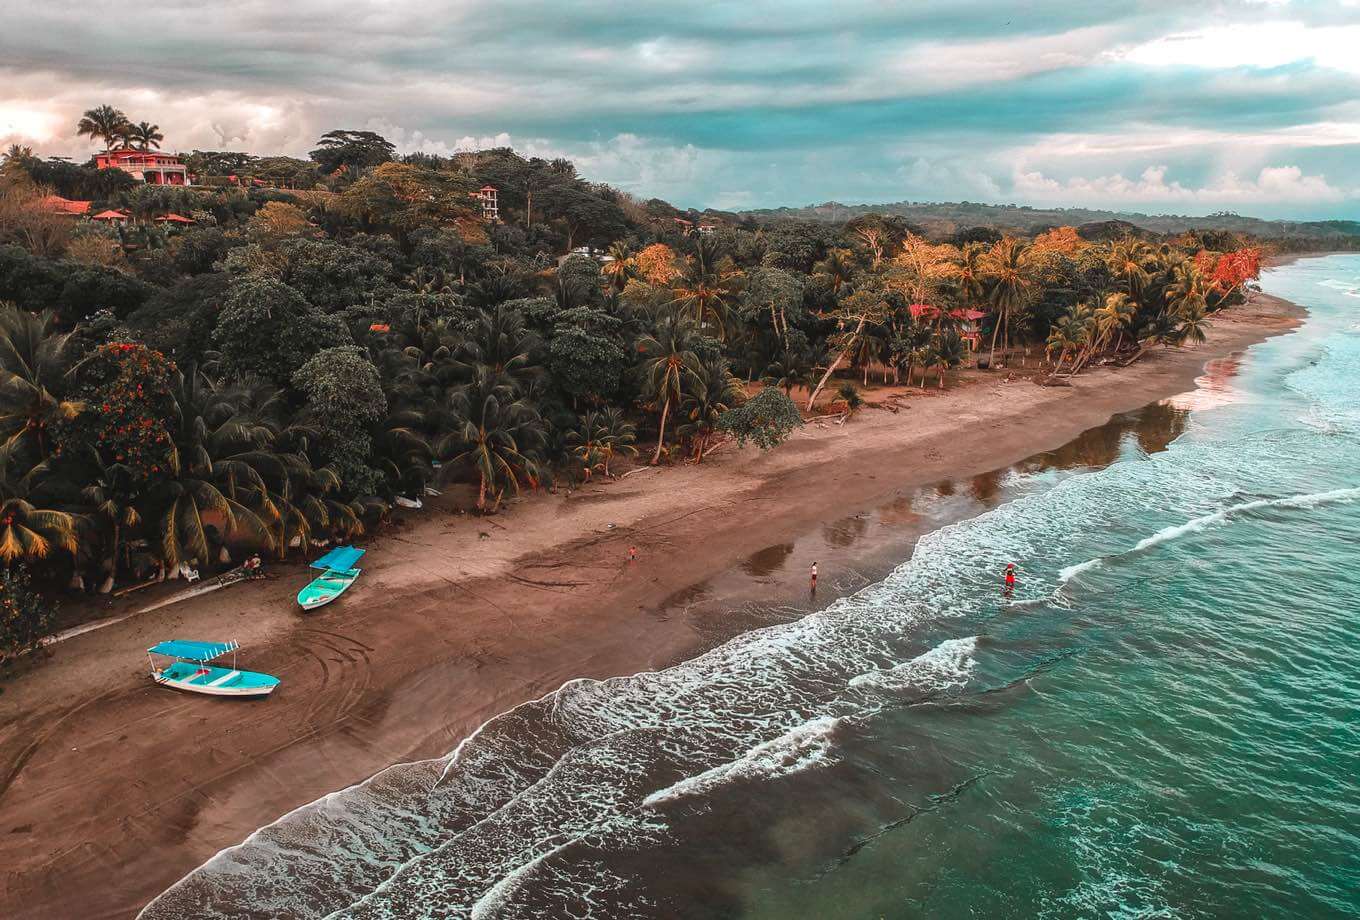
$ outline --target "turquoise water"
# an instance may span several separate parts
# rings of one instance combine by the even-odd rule
[[[146,917],[928,917],[1360,917],[1360,465],[1360,256],[1304,260],[1266,276],[1264,288],[1310,308],[1307,324],[1216,368],[1197,398],[1108,428],[1121,441],[1114,464],[1057,476],[1020,467],[1005,475],[1003,505],[923,537],[911,558],[878,582],[812,616],[745,634],[676,668],[602,682],[580,680],[491,722],[447,757],[395,768],[286,817],[212,860],[147,908]],[[1010,560],[1023,568],[1014,598],[1000,596],[999,571]]]

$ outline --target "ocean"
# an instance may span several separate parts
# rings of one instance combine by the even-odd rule
[[[1305,325],[1217,365],[1194,394],[1123,417],[1086,437],[1109,448],[1102,462],[1058,468],[1031,462],[1000,473],[999,496],[972,515],[927,534],[887,576],[809,616],[748,632],[671,669],[604,681],[577,681],[493,720],[443,758],[395,767],[288,815],[205,864],[147,907],[142,917],[571,917],[874,918],[878,917],[1360,917],[1360,255],[1303,260],[1266,273],[1263,288],[1309,309]],[[1002,596],[1000,572],[1012,560],[1021,568],[1014,596]]]

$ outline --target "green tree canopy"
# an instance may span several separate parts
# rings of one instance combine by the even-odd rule
[[[319,348],[352,344],[348,330],[339,319],[322,314],[295,289],[275,278],[248,274],[233,284],[220,312],[213,333],[213,339],[221,352],[223,369],[235,375],[253,375],[282,384],[288,383],[297,369]]]
[[[767,386],[742,405],[727,410],[718,417],[717,428],[734,436],[741,446],[749,440],[765,451],[779,445],[795,430],[803,425],[802,417],[792,399],[777,387]]]

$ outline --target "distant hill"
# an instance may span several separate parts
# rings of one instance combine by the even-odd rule
[[[896,215],[923,228],[929,235],[942,237],[970,227],[989,227],[1028,235],[1055,226],[1074,226],[1124,223],[1158,234],[1175,234],[1191,230],[1243,233],[1284,244],[1283,248],[1360,248],[1360,221],[1344,220],[1314,221],[1267,220],[1225,212],[1199,217],[1172,215],[1153,215],[1082,208],[1039,208],[1011,205],[992,205],[968,202],[932,203],[903,201],[894,203],[849,205],[833,202],[799,208],[757,209],[742,214],[762,223],[782,219],[818,220],[839,223],[867,214]]]

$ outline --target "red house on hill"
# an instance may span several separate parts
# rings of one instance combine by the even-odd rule
[[[178,156],[168,154],[124,148],[96,154],[95,161],[98,168],[119,168],[147,184],[184,186],[190,184],[187,168]]]

